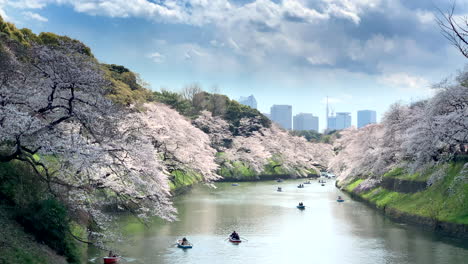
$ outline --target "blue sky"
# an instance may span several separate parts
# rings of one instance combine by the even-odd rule
[[[96,57],[103,62],[121,64],[140,74],[156,90],[162,87],[176,91],[191,83],[199,83],[207,92],[215,88],[235,99],[253,94],[262,112],[268,112],[272,104],[293,104],[293,113],[310,112],[319,116],[321,130],[325,124],[325,97],[329,95],[331,106],[338,112],[351,112],[356,125],[356,111],[362,109],[375,109],[379,119],[391,103],[398,101],[409,102],[428,97],[433,93],[431,85],[454,74],[465,66],[465,59],[442,36],[434,18],[436,8],[447,9],[452,0],[273,0],[113,0],[17,0],[0,0],[0,15],[21,27],[28,27],[37,33],[45,31],[66,35],[80,40],[91,47]],[[468,9],[468,0],[457,0],[457,15],[465,15]]]

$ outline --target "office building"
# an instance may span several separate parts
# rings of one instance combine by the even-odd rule
[[[293,119],[293,129],[296,130],[313,130],[317,132],[318,132],[318,121],[319,123],[318,117],[310,113],[300,113],[296,115],[295,115]]]
[[[292,106],[290,105],[273,105],[270,110],[270,119],[281,126],[283,128],[289,130],[291,130],[292,126]]]
[[[365,126],[369,124],[376,123],[376,111],[370,110],[361,110],[357,112],[357,124],[358,128],[364,127]]]
[[[328,117],[328,131],[345,129],[351,126],[351,114],[348,112],[337,112],[333,117],[333,115]]]
[[[254,109],[257,109],[257,102],[254,96],[252,95],[251,95],[247,97],[240,97],[239,102],[240,103],[244,105],[248,106]]]

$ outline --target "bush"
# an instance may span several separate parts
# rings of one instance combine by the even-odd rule
[[[69,232],[70,228],[70,220],[68,216],[67,209],[59,200],[50,197],[46,184],[39,181],[37,176],[31,167],[26,163],[18,161],[13,161],[6,163],[0,163],[0,201],[8,206],[13,208],[16,220],[24,227],[27,232],[33,234],[37,241],[42,242],[52,248],[59,254],[67,257],[69,262],[74,263],[79,263],[79,253],[76,247],[76,242]]]
[[[33,234],[38,241],[46,244],[51,248],[55,250],[58,254],[66,256],[70,263],[79,263],[79,258],[75,242],[69,233],[70,227],[67,210],[61,202],[51,197],[50,199],[34,202],[27,207],[17,212],[16,220],[24,226],[25,230]]]

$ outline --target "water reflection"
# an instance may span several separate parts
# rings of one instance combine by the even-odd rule
[[[242,183],[238,186],[233,186],[229,183],[219,183],[217,190],[202,186],[196,187],[189,194],[175,198],[175,204],[179,211],[179,222],[165,223],[158,221],[149,228],[141,228],[134,220],[122,219],[122,229],[126,230],[127,242],[117,245],[125,255],[135,259],[134,263],[243,263],[296,263],[300,262],[329,263],[465,263],[468,258],[468,241],[443,239],[431,233],[393,222],[384,217],[378,212],[350,199],[329,183],[322,187],[316,181],[302,189],[295,188],[300,181],[286,181],[280,184],[274,182]],[[175,241],[185,235],[194,245],[194,249],[184,250],[174,247]],[[238,231],[242,237],[249,239],[238,245],[234,245],[226,241],[227,236],[234,230]],[[303,212],[295,207],[301,200],[307,207]],[[347,200],[343,203],[337,203],[335,198],[340,194]],[[278,186],[283,186],[283,192],[275,192]],[[102,253],[92,251],[89,253],[95,257]],[[99,257],[95,262],[100,263]]]

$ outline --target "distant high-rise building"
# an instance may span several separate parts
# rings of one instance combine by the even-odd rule
[[[328,117],[328,131],[345,129],[351,126],[351,117],[350,113],[346,112],[337,112],[336,115]]]
[[[270,110],[270,119],[285,129],[290,130],[291,130],[292,126],[292,106],[290,105],[273,105]]]
[[[337,130],[336,127],[336,117],[334,116],[328,116],[327,121],[327,131],[330,131]]]
[[[240,97],[239,102],[240,103],[244,105],[248,106],[252,108],[257,109],[257,102],[254,96],[252,95],[251,95],[247,97]]]
[[[293,126],[294,130],[313,130],[317,132],[318,132],[318,117],[313,115],[314,114],[306,113],[300,113],[296,115],[295,115],[293,119]]]
[[[376,123],[376,111],[370,110],[361,110],[357,112],[357,122],[358,128],[364,127],[365,126],[369,124]]]

